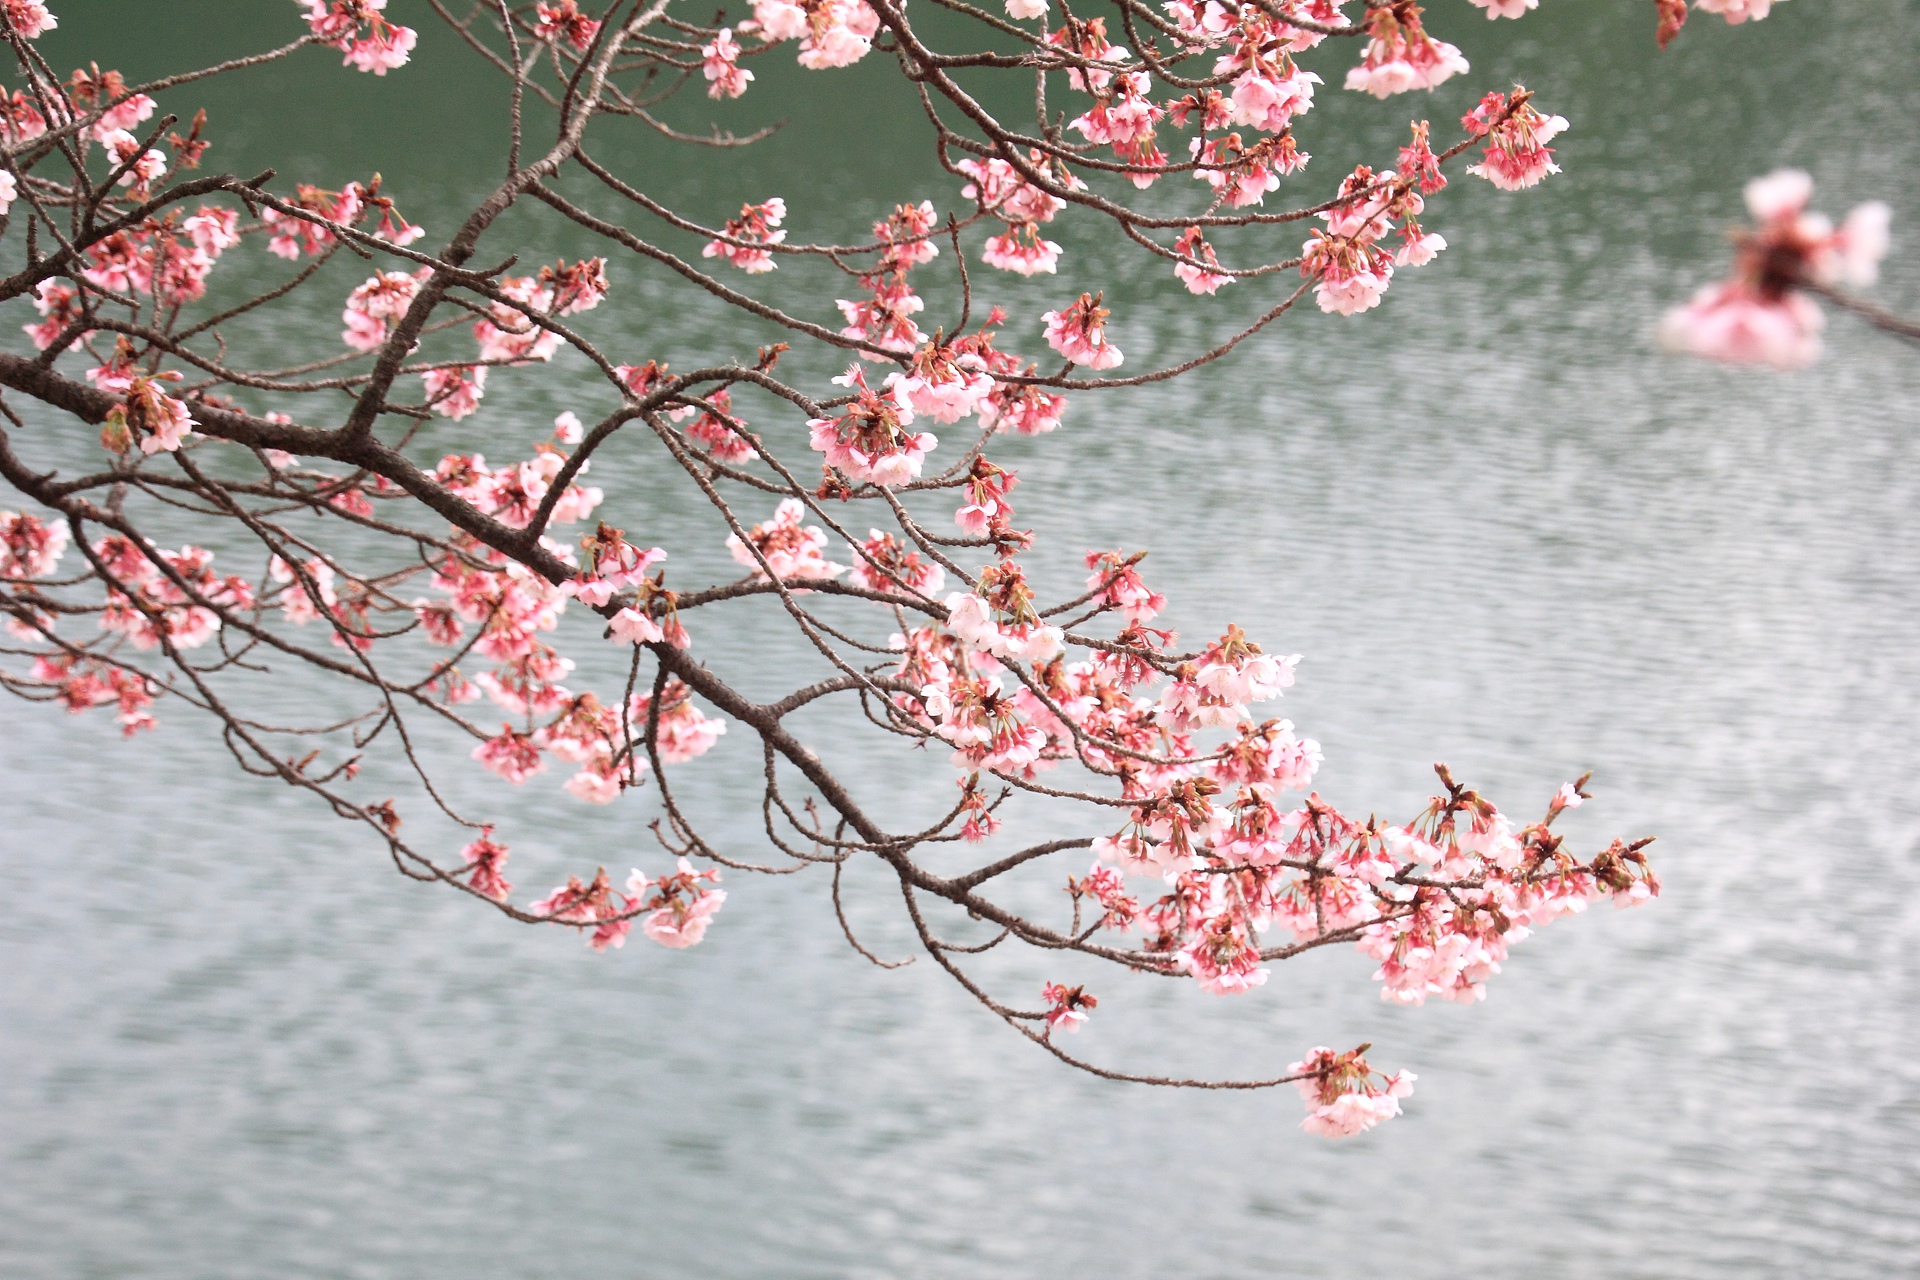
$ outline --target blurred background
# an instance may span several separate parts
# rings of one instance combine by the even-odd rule
[[[1897,211],[1884,302],[1920,312],[1919,12],[1908,0],[1802,0],[1737,30],[1703,14],[1659,56],[1648,5],[1548,0],[1522,23],[1487,23],[1463,0],[1433,0],[1427,21],[1475,64],[1436,94],[1379,103],[1329,87],[1297,129],[1323,185],[1356,159],[1390,159],[1413,112],[1445,136],[1482,90],[1521,80],[1570,121],[1559,178],[1517,197],[1457,181],[1425,219],[1452,247],[1358,320],[1296,314],[1203,376],[1124,397],[1079,397],[1059,434],[994,448],[1019,474],[1042,579],[1066,587],[1085,548],[1139,545],[1189,637],[1238,622],[1270,649],[1306,655],[1282,712],[1327,747],[1318,789],[1348,812],[1407,818],[1425,801],[1439,759],[1523,817],[1588,768],[1598,798],[1569,818],[1580,841],[1654,833],[1665,897],[1638,913],[1599,908],[1521,945],[1481,1006],[1385,1007],[1351,949],[1304,957],[1243,999],[1090,971],[1102,1007],[1074,1048],[1121,1068],[1267,1073],[1314,1044],[1375,1043],[1374,1061],[1421,1075],[1405,1118],[1340,1145],[1301,1135],[1297,1096],[1161,1092],[1078,1076],[1008,1033],[925,962],[883,974],[845,948],[820,879],[728,877],[729,904],[699,950],[673,954],[641,941],[607,957],[399,878],[367,839],[281,787],[242,777],[186,709],[159,704],[160,731],[123,743],[110,720],[0,702],[0,1274],[25,1277],[1313,1276],[1886,1277],[1920,1258],[1920,447],[1920,352],[1836,315],[1824,363],[1791,376],[1728,370],[1660,355],[1649,338],[1659,312],[1723,270],[1742,181],[1782,163],[1810,169],[1826,212],[1878,197]],[[436,244],[502,173],[503,90],[417,0],[388,11],[422,32],[414,63],[380,80],[342,69],[329,52],[172,93],[167,110],[210,110],[211,167],[337,186],[373,170]],[[681,127],[791,122],[752,152],[689,152],[608,121],[593,154],[691,216],[715,224],[747,201],[784,196],[795,240],[846,239],[901,199],[961,206],[903,84],[879,56],[844,72],[801,73],[786,50],[750,63],[759,79],[739,104],[676,103]],[[1130,370],[1184,358],[1286,285],[1243,282],[1197,304],[1164,271],[1070,218],[1058,280],[976,273],[980,301],[1009,307],[1008,347],[1039,351],[1039,311],[1104,285]],[[95,60],[140,79],[287,41],[301,29],[294,5],[68,3],[42,47],[60,68]],[[652,868],[650,792],[592,811],[561,796],[555,772],[507,793],[459,755],[449,785],[501,820],[523,894],[598,864]],[[772,338],[618,257],[594,333],[625,358],[693,365]],[[680,585],[730,573],[711,518],[640,448],[595,462],[610,521],[671,549]],[[494,378],[481,416],[435,427],[426,448],[519,457],[561,409],[605,410],[580,367]],[[340,302],[365,268],[348,265],[271,322],[229,337],[265,364],[335,349]],[[833,759],[902,810],[945,800],[947,768],[823,726]],[[727,848],[758,854],[740,782],[754,755],[740,733],[676,781]],[[766,693],[794,650],[771,614],[690,622],[709,662]],[[872,870],[850,876],[851,913],[876,951],[907,954],[896,898]],[[589,243],[536,215],[482,242],[531,266]],[[823,321],[831,280],[790,262],[756,288]],[[223,298],[284,273],[254,242],[222,263]],[[34,418],[36,456],[77,465],[93,434]],[[1015,997],[1060,972],[997,955],[983,972]],[[928,329],[955,309],[947,256],[924,271]],[[799,423],[742,401],[755,426],[797,448]],[[1062,855],[1035,877],[1036,906],[1085,860]],[[1309,61],[1337,86],[1347,49]],[[796,352],[803,385],[836,362]]]

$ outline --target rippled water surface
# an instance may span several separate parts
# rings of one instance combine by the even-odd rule
[[[281,790],[241,778],[181,709],[133,744],[101,722],[0,703],[0,1274],[25,1277],[1014,1276],[1888,1276],[1920,1270],[1920,799],[1920,361],[1890,340],[1836,319],[1826,362],[1794,376],[1736,374],[1659,357],[1647,337],[1657,312],[1719,267],[1741,180],[1782,160],[1813,170],[1826,208],[1882,196],[1901,212],[1886,299],[1920,311],[1918,6],[1896,0],[1802,0],[1737,33],[1703,21],[1656,59],[1644,5],[1550,0],[1525,23],[1490,26],[1457,0],[1431,4],[1477,62],[1472,83],[1378,108],[1328,90],[1302,136],[1335,162],[1364,137],[1384,156],[1409,108],[1448,120],[1484,85],[1521,77],[1573,120],[1561,177],[1523,198],[1449,191],[1430,219],[1454,247],[1360,321],[1295,316],[1203,381],[1075,407],[1063,433],[1006,447],[1059,582],[1079,547],[1142,544],[1190,635],[1231,620],[1306,661],[1287,713],[1328,748],[1321,789],[1350,810],[1410,813],[1441,758],[1521,812],[1588,767],[1600,798],[1573,816],[1582,839],[1657,832],[1667,894],[1651,911],[1598,910],[1521,946],[1481,1007],[1384,1008],[1353,952],[1308,957],[1241,1001],[1101,974],[1102,1011],[1078,1047],[1120,1064],[1247,1073],[1362,1038],[1422,1077],[1405,1119],[1341,1146],[1303,1137],[1293,1096],[1165,1093],[1072,1075],[1000,1029],[925,963],[883,974],[846,950],[817,879],[739,883],[707,945],[688,955],[640,944],[605,958],[397,878],[365,840]],[[437,236],[498,171],[494,88],[442,38],[413,67],[377,83],[321,58],[169,106],[211,105],[220,164],[340,182],[373,166]],[[603,149],[704,218],[781,193],[803,238],[845,229],[897,199],[958,196],[927,164],[911,105],[872,67],[817,79],[768,72],[744,106],[797,119],[768,150],[706,162],[616,138]],[[472,787],[515,830],[527,888],[572,867],[644,859],[647,801],[585,814],[545,779],[510,797]],[[1237,285],[1213,312],[1076,240],[1067,260],[1112,287],[1129,362],[1172,359],[1263,298]],[[599,333],[622,351],[688,362],[737,350],[738,328],[620,262]],[[616,523],[648,527],[692,573],[724,559],[700,512],[641,454],[605,463]],[[66,3],[54,50],[148,74],[193,57],[189,40],[150,35],[154,5]],[[502,458],[581,387],[500,379],[475,427]],[[752,848],[741,740],[684,777],[719,836]],[[215,55],[281,38],[294,7],[179,0],[178,13],[218,21]],[[884,806],[938,773],[855,741],[828,744]],[[708,660],[756,689],[780,675],[773,630],[715,636]],[[907,937],[881,877],[853,874],[853,916],[875,949],[904,954]],[[328,340],[344,283],[249,341]],[[1025,326],[1068,279],[1003,294]],[[1047,972],[1011,958],[987,973],[1019,991]],[[767,287],[818,310],[803,271]],[[540,254],[580,247],[550,228],[534,237]]]

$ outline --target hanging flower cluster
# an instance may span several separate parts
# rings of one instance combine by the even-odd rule
[[[1737,234],[1733,277],[1701,289],[1687,305],[1667,313],[1660,330],[1661,342],[1672,350],[1731,363],[1765,363],[1785,370],[1804,366],[1819,358],[1824,317],[1807,291],[1834,286],[1871,287],[1889,246],[1890,208],[1878,200],[1857,206],[1838,227],[1822,215],[1807,211],[1813,189],[1812,177],[1800,170],[1781,170],[1746,184],[1745,203],[1757,226]]]

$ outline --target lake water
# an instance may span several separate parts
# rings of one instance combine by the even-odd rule
[[[1920,1267],[1920,368],[1913,349],[1836,317],[1825,363],[1793,376],[1733,372],[1659,356],[1648,338],[1658,312],[1720,269],[1741,181],[1782,161],[1811,169],[1826,210],[1884,197],[1900,212],[1885,299],[1920,311],[1918,12],[1903,0],[1803,1],[1738,31],[1703,18],[1656,58],[1646,6],[1555,1],[1516,25],[1440,0],[1430,7],[1477,67],[1431,102],[1436,123],[1460,114],[1479,87],[1521,78],[1570,119],[1561,176],[1529,195],[1450,190],[1429,220],[1454,246],[1358,321],[1297,315],[1202,381],[1074,407],[1062,433],[1005,447],[1058,582],[1083,547],[1143,544],[1189,635],[1232,621],[1305,662],[1284,711],[1328,748],[1320,789],[1349,810],[1412,813],[1439,758],[1520,813],[1589,767],[1598,799],[1572,817],[1583,840],[1652,832],[1667,891],[1655,908],[1563,922],[1520,947],[1480,1007],[1386,1008],[1350,950],[1294,962],[1248,999],[1098,974],[1101,1012],[1075,1047],[1116,1065],[1253,1073],[1317,1044],[1376,1043],[1375,1060],[1421,1074],[1405,1118],[1343,1145],[1305,1137],[1292,1093],[1222,1097],[1112,1085],[1071,1073],[1007,1033],[925,963],[883,974],[845,949],[819,879],[728,880],[732,898],[705,946],[682,954],[639,943],[607,957],[399,879],[365,839],[281,789],[241,777],[180,707],[131,744],[104,722],[0,702],[0,1275],[27,1277],[707,1277],[1270,1276],[1887,1277]],[[495,88],[403,1],[426,35],[417,64],[377,82],[321,56],[168,105],[212,108],[217,165],[338,183],[372,168],[436,236],[498,171]],[[726,120],[797,117],[762,153],[691,161],[640,142],[601,148],[702,217],[781,193],[803,240],[909,197],[956,201],[884,67],[807,78],[770,70]],[[1130,365],[1193,350],[1211,324],[1263,305],[1243,284],[1206,312],[1137,264],[1069,237],[1062,280],[995,289],[1027,322],[1077,284],[1109,284]],[[546,778],[506,796],[449,768],[507,826],[525,889],[597,862],[646,865],[646,796],[587,813]],[[733,353],[739,328],[620,261],[598,331],[641,357]],[[726,572],[711,523],[640,451],[604,462],[613,519],[669,546],[685,573]],[[52,53],[145,74],[184,66],[196,41],[153,29],[148,5],[66,3]],[[434,438],[507,458],[585,383],[498,377],[485,414]],[[1385,155],[1414,101],[1373,104],[1328,89],[1302,138],[1336,164],[1364,137]],[[752,852],[744,738],[682,774],[717,834]],[[176,0],[215,55],[287,38],[294,7]],[[774,627],[707,625],[709,661],[759,690],[790,649]],[[853,915],[876,950],[906,953],[896,905],[872,870],[852,875]],[[247,342],[329,341],[347,278]],[[865,787],[906,793],[941,771],[835,741]],[[1013,957],[984,970],[1011,991],[1051,974]],[[45,426],[34,447],[77,462],[90,446]],[[801,270],[767,288],[817,308]],[[541,255],[582,247],[547,229]]]

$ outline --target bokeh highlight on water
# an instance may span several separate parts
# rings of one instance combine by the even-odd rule
[[[1293,1096],[1171,1093],[1078,1077],[1003,1032],[926,964],[881,974],[845,949],[818,880],[742,881],[707,944],[687,955],[638,944],[607,958],[397,878],[363,838],[280,789],[242,778],[182,709],[133,744],[102,723],[0,703],[0,1272],[10,1276],[1307,1276],[1884,1277],[1920,1266],[1920,800],[1920,362],[1893,341],[1839,318],[1825,364],[1789,377],[1737,373],[1661,357],[1648,340],[1658,310],[1719,269],[1740,181],[1781,161],[1810,168],[1827,210],[1884,197],[1899,211],[1886,299],[1920,311],[1917,7],[1901,0],[1803,1],[1736,32],[1702,20],[1655,58],[1646,5],[1555,2],[1516,25],[1435,0],[1478,72],[1427,100],[1373,104],[1327,90],[1303,137],[1336,163],[1363,137],[1384,157],[1409,109],[1450,120],[1479,87],[1521,78],[1570,119],[1561,177],[1528,196],[1449,191],[1430,220],[1454,246],[1356,322],[1297,315],[1207,377],[1120,400],[1081,399],[1059,436],[1004,449],[1061,580],[1079,549],[1151,542],[1150,568],[1189,635],[1232,621],[1306,662],[1285,712],[1328,747],[1321,789],[1344,808],[1410,814],[1441,758],[1522,813],[1588,767],[1600,798],[1573,816],[1582,838],[1657,832],[1666,894],[1655,909],[1563,922],[1522,946],[1482,1007],[1385,1008],[1353,952],[1310,956],[1242,1000],[1101,975],[1102,1010],[1076,1046],[1106,1061],[1228,1072],[1285,1063],[1308,1045],[1376,1042],[1375,1059],[1422,1074],[1405,1119],[1340,1146],[1301,1136]],[[436,236],[499,171],[498,89],[405,0],[393,3],[426,37],[416,64],[377,83],[322,56],[166,103],[212,108],[216,164],[338,183],[372,168]],[[894,199],[959,196],[924,160],[924,129],[880,66],[809,77],[769,69],[728,121],[797,117],[760,153],[691,158],[637,140],[601,146],[701,217],[781,193],[805,236],[870,219]],[[1208,316],[1253,314],[1263,286],[1234,286],[1213,312],[1092,241],[1068,241],[1087,275],[1001,291],[1027,327],[1069,284],[1108,283],[1130,363],[1193,350]],[[526,838],[522,880],[646,860],[645,798],[588,814],[543,778],[521,794],[471,787]],[[636,357],[733,354],[738,324],[619,262],[605,323]],[[605,463],[615,519],[715,573],[725,560],[695,505],[639,453]],[[64,11],[54,61],[111,55],[131,75],[180,68],[195,52],[140,5],[119,0]],[[498,377],[475,429],[504,458],[586,384]],[[214,25],[216,54],[287,38],[293,10],[181,0],[169,10]],[[717,753],[680,783],[747,850],[755,832],[732,780],[746,755]],[[908,942],[882,877],[855,875],[855,917],[872,947],[902,955]],[[249,340],[327,342],[344,286]],[[835,744],[872,788],[940,775],[853,743]],[[769,630],[713,639],[716,667],[767,666]],[[1016,985],[1051,974],[1027,960],[993,971]],[[819,309],[798,271],[768,285]],[[549,228],[540,254],[581,247]]]

